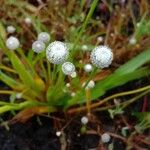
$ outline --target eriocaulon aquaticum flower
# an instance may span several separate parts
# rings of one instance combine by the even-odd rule
[[[7,31],[7,32],[12,34],[13,33],[17,30],[16,29],[14,26],[10,25],[9,26],[8,25],[6,29]]]
[[[6,47],[11,50],[15,50],[15,49],[19,48],[20,43],[18,39],[15,37],[12,36],[10,37],[6,40]]]
[[[69,62],[66,62],[62,64],[62,70],[65,75],[71,75],[74,71],[75,73],[75,67],[73,63]]]
[[[42,53],[40,52],[44,51],[45,47],[45,44],[41,41],[35,41],[34,43],[33,41],[32,47],[33,51],[37,53]]]
[[[109,142],[111,138],[109,134],[107,133],[105,133],[101,135],[101,141],[104,143],[108,143]]]
[[[54,64],[61,64],[66,61],[67,57],[68,59],[69,52],[67,47],[65,43],[59,41],[55,41],[50,44],[49,45],[46,50],[46,56],[49,61]]]
[[[92,65],[90,64],[85,64],[84,67],[84,71],[87,73],[91,72],[93,69]]]
[[[28,17],[24,19],[25,23],[28,25],[30,25],[32,22],[31,18]]]
[[[50,41],[50,35],[46,32],[42,32],[38,34],[38,40],[43,42],[46,43]]]
[[[81,122],[84,126],[85,125],[87,124],[89,120],[88,117],[84,116],[81,118]]]
[[[91,51],[91,55],[90,57],[91,61],[96,67],[101,68],[101,69],[109,66],[112,62],[113,58],[113,54],[110,48],[106,46],[99,46],[95,48],[94,48],[92,52]]]

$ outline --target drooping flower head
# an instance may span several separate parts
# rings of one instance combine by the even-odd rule
[[[61,64],[68,58],[69,52],[67,47],[65,43],[59,41],[55,41],[50,44],[49,45],[46,50],[46,56],[49,61],[54,64]]]
[[[71,75],[74,71],[75,73],[75,66],[70,62],[66,62],[62,64],[62,70],[65,75]]]
[[[91,51],[91,55],[90,57],[91,61],[96,67],[100,68],[104,68],[109,66],[112,62],[113,58],[113,54],[110,48],[106,46],[99,46],[95,48],[94,48],[92,52]]]
[[[33,51],[37,53],[42,53],[40,52],[44,51],[45,47],[45,44],[41,41],[35,41],[34,43],[33,41],[32,47]]]
[[[50,35],[46,32],[42,32],[38,34],[38,40],[44,42],[45,43],[49,42],[50,38]]]
[[[15,50],[15,49],[19,48],[20,43],[18,39],[15,37],[12,36],[10,37],[6,40],[6,47],[11,50]]]

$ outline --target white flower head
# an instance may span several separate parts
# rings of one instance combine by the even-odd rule
[[[113,54],[111,50],[111,49],[106,46],[99,46],[95,48],[94,48],[92,52],[91,51],[91,55],[90,57],[91,61],[96,67],[100,68],[104,68],[109,66],[112,62],[113,58]]]
[[[88,46],[86,45],[82,45],[82,49],[83,51],[87,51],[88,50]]]
[[[71,75],[74,71],[75,73],[75,65],[74,67],[73,63],[69,62],[66,62],[62,64],[62,70],[65,75]]]
[[[17,99],[21,99],[23,95],[22,93],[17,93],[16,96]]]
[[[73,78],[75,78],[77,75],[78,74],[74,71],[70,76]]]
[[[102,36],[98,36],[100,37],[97,37],[97,42],[102,42],[103,41],[103,37]]]
[[[32,22],[31,18],[27,17],[24,19],[24,20],[26,24],[30,25]]]
[[[10,25],[11,26],[7,26],[6,31],[7,29],[7,32],[12,34],[13,33],[17,30],[16,29],[14,26]]]
[[[46,54],[47,58],[51,63],[56,64],[61,64],[68,58],[69,52],[67,47],[65,43],[58,41],[54,41],[56,42],[52,42],[51,45],[50,43],[46,50]]]
[[[62,133],[61,131],[57,131],[56,134],[56,136],[60,137]]]
[[[101,141],[104,143],[108,143],[109,142],[111,138],[109,134],[107,133],[105,133],[101,135]]]
[[[70,87],[72,85],[70,83],[66,83],[66,87]]]
[[[85,90],[91,89],[95,87],[95,82],[92,80],[90,80],[87,85],[86,84],[85,81],[82,85],[83,88],[85,85],[86,85],[85,89],[87,89]]]
[[[42,32],[38,34],[38,40],[44,42],[45,43],[49,42],[50,38],[50,35],[46,32]]]
[[[81,118],[81,123],[85,125],[87,124],[89,120],[88,117],[84,116]]]
[[[85,64],[84,67],[85,72],[89,73],[90,72],[94,69],[93,68],[91,64]]]
[[[71,93],[71,97],[73,97],[77,94],[74,92],[73,92]]]
[[[45,47],[45,44],[41,41],[35,41],[34,43],[33,41],[32,47],[33,51],[37,53],[42,53],[40,52],[44,51]]]
[[[129,41],[129,42],[131,45],[135,45],[137,42],[136,38],[134,37],[132,37]]]
[[[6,40],[6,47],[11,50],[15,50],[15,49],[19,48],[20,43],[18,39],[15,37],[12,36],[10,37]]]

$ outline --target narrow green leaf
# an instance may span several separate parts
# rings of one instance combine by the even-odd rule
[[[150,49],[146,50],[141,53],[132,59],[130,60],[115,71],[115,73],[120,74],[124,74],[132,72],[144,64],[148,62],[150,62]]]
[[[12,64],[14,68],[18,73],[20,78],[23,82],[23,83],[29,87],[34,87],[34,80],[32,76],[29,72],[30,71],[26,70],[25,66],[23,64],[15,54],[14,52],[11,52],[11,56],[10,59]]]

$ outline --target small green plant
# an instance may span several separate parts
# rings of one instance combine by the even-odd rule
[[[68,111],[71,107],[84,105],[86,102],[86,109],[89,114],[92,107],[92,102],[93,102],[102,96],[109,90],[122,85],[130,81],[141,78],[150,74],[150,70],[148,66],[142,66],[150,61],[150,49],[146,49],[138,55],[121,66],[101,80],[96,80],[97,73],[98,74],[111,65],[114,57],[113,50],[106,45],[108,36],[107,34],[105,44],[97,46],[103,39],[99,35],[98,43],[91,45],[87,43],[82,44],[79,42],[81,38],[85,38],[83,34],[86,28],[91,22],[91,18],[98,2],[98,0],[93,0],[91,7],[81,27],[73,32],[72,41],[56,41],[46,32],[41,32],[40,26],[45,31],[43,26],[37,18],[33,21],[33,26],[35,27],[38,34],[37,40],[32,45],[32,49],[26,52],[21,47],[21,40],[13,36],[7,38],[3,24],[0,24],[0,49],[7,61],[0,61],[0,80],[8,86],[10,90],[0,90],[0,94],[6,94],[10,95],[10,101],[0,100],[0,114],[10,111],[14,114],[19,111],[19,112],[14,118],[17,120],[25,121],[34,115],[44,113],[49,113],[57,111]],[[127,95],[143,92],[150,92],[150,87],[148,87],[130,92],[122,93],[122,95],[117,95],[110,97],[98,102],[102,104],[118,96]],[[113,112],[112,118],[117,111],[122,112],[122,108],[126,104]],[[140,32],[143,36],[147,30],[142,33],[139,29],[135,34]],[[32,22],[28,17],[25,22],[30,23]],[[84,58],[86,51],[90,57]],[[10,32],[15,29],[10,28],[6,29]],[[83,61],[83,62],[78,61],[78,56]],[[83,6],[84,1],[82,1],[81,10]],[[147,28],[150,24],[146,24]],[[25,14],[23,10],[18,6],[22,11]],[[135,43],[133,40],[131,43]]]

